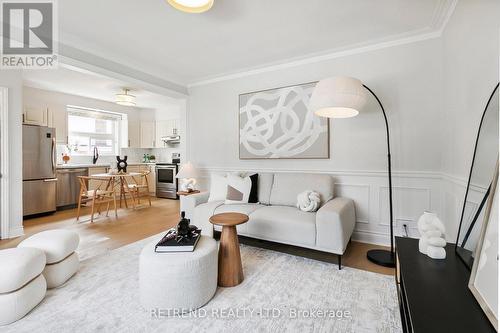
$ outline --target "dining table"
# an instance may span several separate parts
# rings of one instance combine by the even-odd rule
[[[122,206],[122,198],[127,209],[128,205],[126,196],[128,184],[127,178],[131,178],[144,175],[142,173],[136,172],[129,172],[127,173],[117,173],[113,174],[107,173],[95,174],[91,177],[98,178],[103,178],[103,180],[112,178],[112,180],[106,189],[107,191],[111,187],[115,192],[119,191],[120,195],[119,202],[120,209]]]

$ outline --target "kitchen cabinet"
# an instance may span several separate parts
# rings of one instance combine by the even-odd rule
[[[33,106],[25,105],[23,111],[23,123],[33,125],[46,126],[51,127],[56,129],[56,142],[59,144],[68,144],[67,119],[67,113],[64,106],[48,106],[46,105],[34,107]]]
[[[147,176],[147,177],[149,188],[150,195],[155,196],[156,190],[156,180],[155,165],[153,164],[144,164],[142,165],[138,165],[128,166],[127,168],[127,172],[135,172],[144,173],[148,171],[150,171],[150,172]],[[139,182],[139,178],[135,178],[138,180]]]
[[[142,171],[141,166],[139,165],[128,165],[127,168],[127,172],[129,173],[133,172],[137,173],[141,173]]]
[[[88,172],[89,176],[91,176],[97,174],[107,173],[108,169],[107,167],[89,167]],[[90,180],[88,185],[88,189],[91,190],[95,190],[102,182],[103,181],[95,180]]]
[[[65,107],[63,106],[58,107],[54,106],[55,107],[49,107],[48,111],[49,118],[49,122],[48,126],[56,129],[56,142],[59,144],[68,144],[68,128],[67,113]]]
[[[155,134],[155,122],[153,121],[141,121],[140,126],[140,147],[143,148],[154,148],[156,139]]]
[[[49,112],[47,107],[40,106],[36,106],[25,105],[23,109],[23,123],[26,124],[44,126],[48,126],[48,120],[49,116],[48,114]]]
[[[141,129],[140,122],[138,121],[128,121],[128,147],[131,148],[140,148],[141,146]]]
[[[166,145],[161,139],[161,138],[166,136],[171,135],[172,131],[171,128],[170,121],[157,121],[156,124],[156,147],[158,148],[165,147]]]
[[[156,194],[156,170],[155,165],[147,165],[146,164],[144,172],[149,170],[150,172],[147,177],[149,188],[150,195],[155,196]]]
[[[178,130],[179,120],[177,119],[170,119],[172,120],[157,121],[156,124],[156,147],[159,148],[163,147],[167,147],[169,146],[160,139],[163,137],[168,136],[172,136],[175,129],[176,130],[178,134]]]

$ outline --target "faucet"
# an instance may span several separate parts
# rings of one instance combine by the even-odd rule
[[[97,161],[99,157],[98,149],[97,146],[94,146],[93,153],[92,163],[95,164],[96,164]]]

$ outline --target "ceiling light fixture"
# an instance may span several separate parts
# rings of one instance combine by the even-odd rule
[[[130,90],[125,88],[123,93],[117,94],[116,95],[115,99],[115,103],[120,105],[127,106],[136,106],[135,99],[137,98],[134,96],[129,94],[129,92]]]
[[[202,13],[208,11],[212,6],[215,0],[166,0],[170,5],[178,10],[189,13]]]

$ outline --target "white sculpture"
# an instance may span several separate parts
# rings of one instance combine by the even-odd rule
[[[446,259],[446,252],[444,248],[446,246],[445,233],[445,228],[442,222],[435,213],[425,212],[419,219],[417,223],[421,237],[419,241],[419,251],[424,254],[434,259]]]

